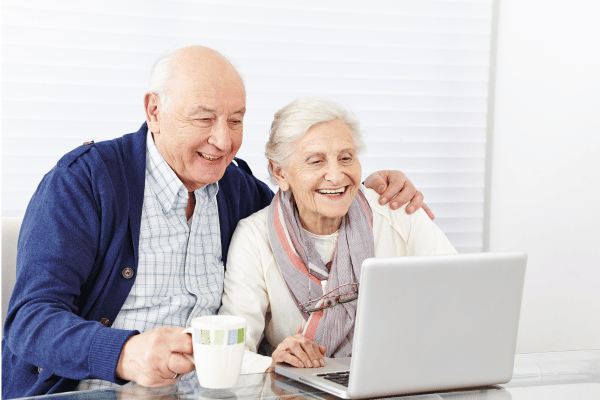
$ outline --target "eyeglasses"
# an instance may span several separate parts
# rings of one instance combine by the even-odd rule
[[[337,287],[326,293],[322,296],[314,300],[310,300],[310,290],[309,293],[309,301],[300,305],[304,313],[313,313],[340,304],[348,303],[357,299],[358,297],[358,283],[347,283]],[[342,287],[348,287],[348,291],[340,294],[331,294]]]

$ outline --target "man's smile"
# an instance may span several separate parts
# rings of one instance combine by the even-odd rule
[[[199,152],[197,152],[198,155],[205,159],[210,161],[214,161],[219,159],[223,157],[210,156],[210,155]]]

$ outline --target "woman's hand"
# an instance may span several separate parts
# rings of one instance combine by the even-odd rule
[[[305,368],[320,367],[325,366],[324,354],[327,350],[326,346],[318,345],[300,333],[293,336],[289,336],[282,342],[276,348],[272,355],[272,363],[266,372],[272,372],[276,363],[286,363],[296,367]]]

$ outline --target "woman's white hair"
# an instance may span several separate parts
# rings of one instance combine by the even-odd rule
[[[359,123],[351,110],[333,101],[324,98],[314,97],[306,97],[295,100],[275,113],[271,127],[269,139],[265,147],[265,157],[276,166],[284,168],[293,152],[295,144],[307,133],[310,128],[318,124],[338,119],[344,122],[349,128],[352,134],[357,154],[364,150],[365,145],[362,136]],[[273,172],[268,165],[268,170],[272,180],[274,181]]]

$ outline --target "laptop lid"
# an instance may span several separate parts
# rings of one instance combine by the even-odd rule
[[[334,384],[331,393],[344,398],[358,398],[426,392],[504,383],[511,379],[512,374],[526,263],[526,253],[483,253],[367,259],[363,264],[360,283],[350,376],[347,393],[340,393],[340,385]],[[324,369],[331,370],[332,364],[322,368],[298,369],[287,366],[277,366],[276,371],[288,376],[289,370],[302,377],[301,381],[306,383],[308,378],[315,381],[314,386],[325,390],[323,379],[317,376]]]

